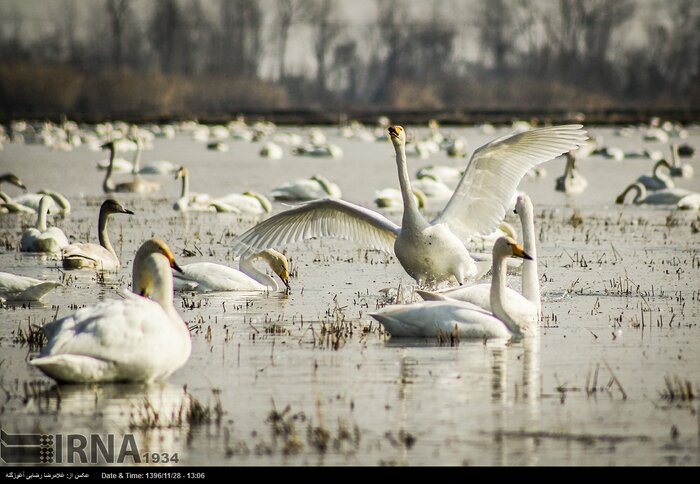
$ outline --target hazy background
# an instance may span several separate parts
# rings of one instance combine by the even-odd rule
[[[462,109],[469,110],[552,110],[659,109],[687,110],[700,108],[700,0],[358,0],[344,2],[333,0],[5,0],[0,3],[0,110],[4,117],[58,115],[163,117],[293,109],[353,111]]]

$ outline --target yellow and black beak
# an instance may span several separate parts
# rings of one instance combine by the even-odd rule
[[[533,258],[525,252],[519,244],[514,244],[513,246],[512,244],[513,256],[516,257],[521,258],[525,260],[533,260]]]
[[[399,133],[396,127],[392,126],[388,128],[388,131],[391,137],[397,138],[399,137]]]
[[[181,273],[183,273],[183,271],[179,265],[173,260],[171,260],[171,268]]]

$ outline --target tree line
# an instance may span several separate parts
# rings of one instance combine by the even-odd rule
[[[700,109],[700,2],[693,0],[649,0],[651,18],[640,18],[641,2],[634,0],[514,0],[434,1],[417,3],[404,0],[374,0],[372,13],[359,24],[350,22],[337,0],[157,0],[144,4],[131,0],[57,1],[45,29],[28,36],[26,20],[6,9],[0,39],[0,106],[3,113],[19,115],[65,114],[174,116],[291,109],[362,110],[508,109]],[[638,29],[636,42],[621,42],[631,28]],[[296,57],[309,62],[290,62],[290,46],[296,46]]]

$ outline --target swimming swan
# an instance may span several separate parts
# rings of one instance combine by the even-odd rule
[[[641,175],[636,181],[644,185],[649,190],[658,190],[668,188],[674,188],[675,184],[669,176],[672,171],[672,165],[667,161],[663,159],[656,162],[653,168],[652,175]],[[669,172],[669,175],[665,175],[664,173],[660,172],[660,168],[668,168]]]
[[[569,194],[578,194],[583,192],[587,188],[588,184],[587,180],[584,178],[576,168],[576,157],[572,152],[568,152],[566,156],[566,162],[564,175],[556,179],[555,190]]]
[[[107,169],[106,175],[103,181],[103,192],[108,193],[120,192],[123,193],[148,193],[156,191],[160,189],[160,185],[156,183],[141,179],[136,170],[137,166],[133,166],[132,173],[132,181],[115,184],[112,180],[112,176],[114,167],[113,163],[115,159],[116,150],[115,141],[111,141],[102,145],[102,149],[109,149],[110,153],[110,164]]]
[[[183,166],[179,168],[176,174],[176,179],[181,179],[182,181],[180,198],[175,203],[173,207],[175,210],[183,212],[188,211],[213,211],[213,208],[210,206],[211,198],[208,194],[202,193],[191,193],[189,190],[189,172],[187,168]]]
[[[627,194],[631,191],[636,191],[636,194],[632,201],[637,205],[643,204],[664,205],[675,205],[677,209],[694,210],[700,210],[700,193],[693,192],[682,188],[674,188],[664,189],[648,193],[643,184],[636,182],[627,187],[616,199],[616,204],[624,204]]]
[[[43,281],[29,277],[17,275],[5,272],[0,272],[0,298],[9,301],[40,301],[51,290],[62,285],[61,283]]]
[[[272,210],[272,206],[269,200],[262,195],[252,191],[247,191],[241,194],[233,193],[212,200],[209,205],[215,208],[217,212],[228,212],[255,215],[260,215],[268,213]]]
[[[188,327],[176,311],[173,304],[173,281],[171,268],[178,269],[171,251],[163,242],[153,239],[144,243],[137,252],[133,264],[133,289],[137,294],[124,291],[124,299],[106,301],[80,309],[72,314],[57,321],[42,326],[48,340],[39,357],[29,362],[48,376],[60,382],[111,382],[118,381],[147,382],[164,379],[186,363],[191,353],[191,341]]]
[[[537,268],[536,250],[534,224],[534,209],[530,198],[526,195],[519,195],[516,204],[516,212],[520,217],[523,229],[523,249],[531,258],[523,260],[522,273],[521,294],[509,288],[504,286],[502,290],[503,305],[507,312],[519,325],[536,324],[541,310],[540,289]],[[425,300],[457,300],[474,304],[485,310],[491,310],[491,304],[490,295],[492,283],[487,283],[449,289],[444,291],[433,292],[418,290],[418,294]]]
[[[54,253],[59,252],[65,247],[70,245],[63,231],[57,227],[53,227],[47,228],[47,218],[49,206],[53,201],[48,195],[44,195],[40,203],[36,225],[25,230],[21,237],[20,246],[20,251],[25,252],[41,252]]]
[[[537,165],[574,148],[586,139],[586,133],[579,124],[538,129],[499,138],[475,151],[455,192],[439,216],[429,223],[420,215],[409,181],[405,152],[405,132],[401,126],[390,127],[389,132],[395,153],[404,208],[401,228],[379,213],[342,200],[316,200],[280,213],[256,225],[234,241],[234,253],[239,254],[317,237],[334,237],[354,240],[365,246],[395,254],[404,269],[420,285],[454,278],[460,284],[477,276],[478,269],[462,241],[473,235],[492,232],[501,221],[517,185],[528,170]]]
[[[63,260],[62,264],[64,269],[94,269],[108,271],[118,270],[120,266],[120,262],[113,247],[110,242],[107,230],[107,223],[110,215],[116,213],[135,214],[130,210],[125,209],[118,201],[112,199],[108,199],[103,202],[99,212],[98,229],[99,245],[92,243],[82,243],[72,244],[62,249]]]
[[[176,290],[185,290],[202,292],[219,291],[264,291],[268,290],[277,291],[279,287],[275,279],[257,270],[252,263],[258,260],[264,260],[289,290],[289,269],[288,262],[285,256],[273,249],[267,249],[254,255],[241,258],[239,265],[239,270],[220,264],[205,262],[194,263],[182,266],[180,273],[174,272],[174,282]]]
[[[503,296],[505,287],[506,269],[505,259],[509,256],[519,257],[529,260],[530,258],[514,240],[503,236],[493,246],[493,278],[489,294],[491,310],[485,310],[471,303],[453,300],[443,301],[430,301],[406,305],[390,306],[370,315],[382,324],[393,337],[434,337],[441,333],[445,335],[457,335],[461,338],[504,338],[523,335],[531,332],[536,326],[536,322],[530,319],[522,320],[512,313]]]
[[[286,183],[272,190],[270,194],[273,199],[288,201],[306,201],[321,198],[339,198],[343,195],[337,184],[320,175],[315,175],[307,179],[300,179]]]

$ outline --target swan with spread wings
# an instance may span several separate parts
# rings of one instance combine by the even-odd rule
[[[395,150],[398,174],[404,209],[401,228],[375,211],[341,200],[322,199],[312,201],[280,213],[262,222],[241,235],[234,243],[234,253],[240,254],[318,237],[332,237],[353,240],[364,246],[395,254],[405,271],[422,286],[455,279],[459,284],[476,278],[480,272],[475,261],[471,258],[463,242],[473,235],[489,233],[495,229],[503,218],[518,184],[531,168],[580,146],[588,138],[581,125],[565,125],[537,129],[502,137],[482,146],[474,152],[454,193],[441,213],[430,223],[420,213],[410,185],[405,151],[406,135],[402,126],[392,126],[387,130]]]

